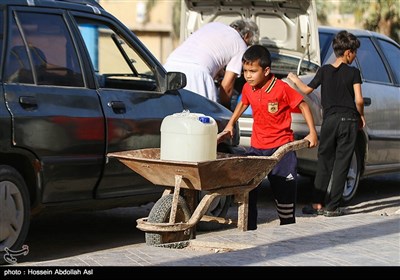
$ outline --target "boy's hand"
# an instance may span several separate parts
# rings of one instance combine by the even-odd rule
[[[359,130],[361,130],[365,127],[366,123],[365,117],[363,116],[361,116],[361,120],[359,128]]]
[[[295,74],[291,72],[289,72],[287,76],[290,80],[293,76],[295,76]]]
[[[287,78],[293,82],[295,82],[298,78],[299,77],[295,74],[291,72],[289,72],[287,76]]]
[[[219,133],[218,132],[217,139],[217,144],[218,144],[224,141],[226,138],[231,137],[233,136],[230,136],[230,131],[227,131],[225,130],[223,131]]]
[[[309,142],[309,148],[312,148],[317,146],[318,144],[318,138],[316,133],[311,133],[307,135],[304,139],[308,140]]]

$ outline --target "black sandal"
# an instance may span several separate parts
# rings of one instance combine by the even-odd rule
[[[305,214],[318,215],[322,215],[324,214],[324,210],[322,209],[316,209],[312,207],[314,206],[310,205],[307,205],[302,208],[302,213]]]

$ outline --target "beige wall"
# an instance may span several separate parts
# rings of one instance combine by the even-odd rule
[[[131,29],[147,47],[157,59],[164,63],[167,57],[178,43],[173,41],[172,12],[174,3],[180,0],[155,0],[155,5],[151,10],[147,21],[144,21],[147,11],[140,13],[140,8],[149,1],[147,0],[99,0],[99,3],[108,11],[115,16]],[[328,25],[346,28],[359,27],[354,21],[354,15],[340,15],[337,6],[328,16]],[[340,4],[340,0],[326,0],[331,2],[336,6]]]
[[[102,7],[115,16],[136,34],[139,38],[153,54],[158,59],[163,63],[173,48],[172,23],[172,8],[175,0],[157,0],[155,5],[151,10],[147,22],[146,18],[147,12],[146,10],[141,10],[146,4],[148,0],[100,0],[99,2]]]

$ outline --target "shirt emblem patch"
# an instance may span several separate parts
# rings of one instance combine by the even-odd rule
[[[278,107],[278,102],[269,102],[268,105],[268,112],[271,113],[275,113],[277,112],[279,108]]]

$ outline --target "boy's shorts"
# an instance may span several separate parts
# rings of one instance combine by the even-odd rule
[[[296,180],[297,178],[297,157],[295,151],[291,151],[286,153],[278,163],[273,168],[268,175],[273,175],[288,178],[288,176]],[[251,146],[244,155],[251,156],[249,155],[258,156],[270,156],[279,148],[267,149],[258,149]]]

